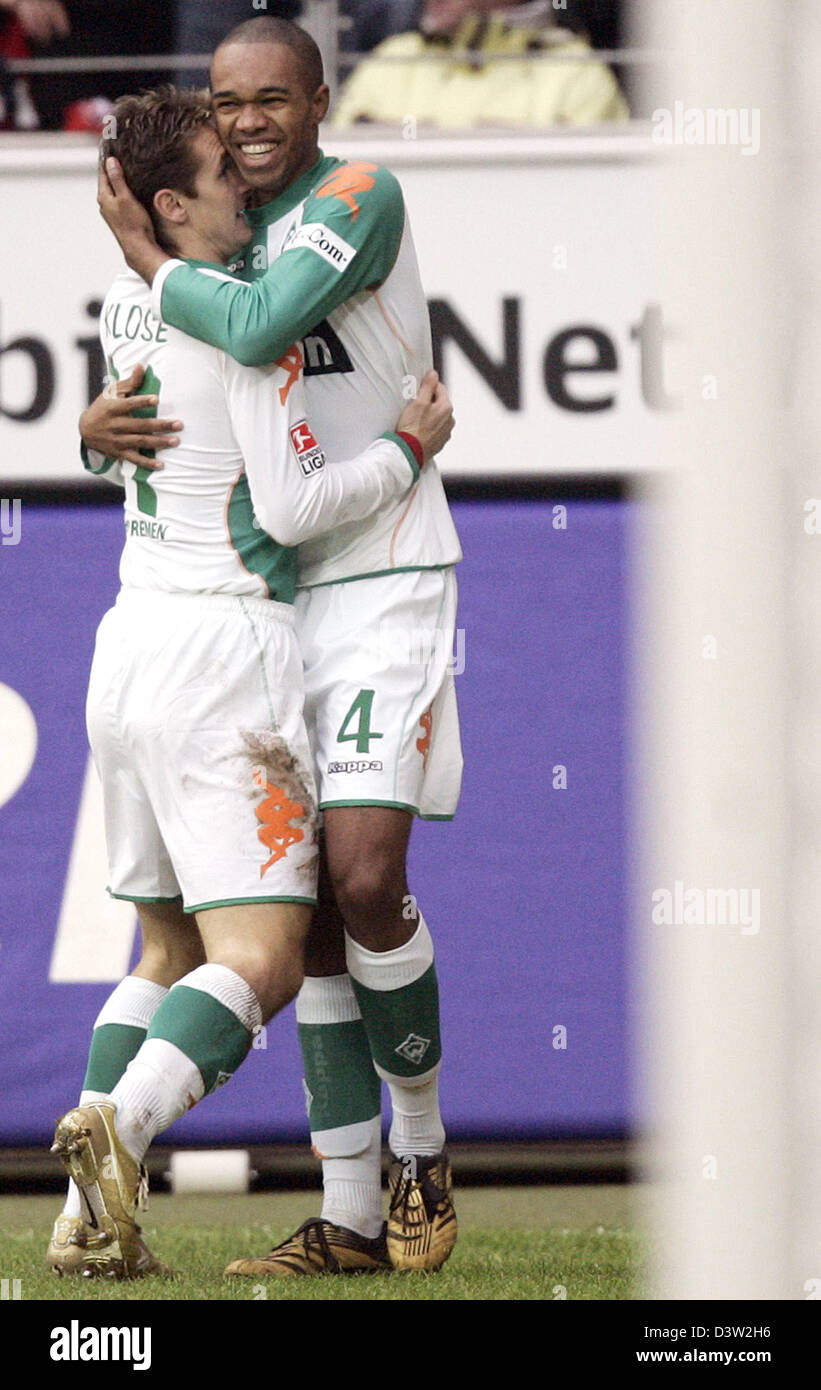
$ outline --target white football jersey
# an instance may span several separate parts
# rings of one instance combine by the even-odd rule
[[[371,439],[392,428],[433,362],[429,317],[401,189],[391,172],[375,165],[324,157],[274,202],[247,213],[256,233],[237,268],[243,280],[228,287],[208,284],[178,261],[165,262],[153,281],[153,302],[165,319],[247,363],[268,363],[299,339],[305,358],[305,386],[309,416],[320,442],[331,459],[356,455]],[[299,585],[309,586],[399,570],[449,566],[462,557],[436,462],[430,461],[410,494],[364,519],[349,521],[299,547]]]
[[[140,362],[148,369],[140,394],[158,394],[163,415],[184,421],[179,446],[160,452],[162,468],[156,471],[124,462],[120,467],[125,487],[125,543],[119,572],[123,586],[180,592],[245,594],[292,603],[296,576],[296,544],[313,539],[330,527],[350,525],[380,507],[394,507],[411,489],[420,472],[409,446],[393,434],[368,442],[357,458],[329,467],[306,414],[302,352],[294,347],[278,363],[261,368],[242,366],[224,353],[162,322],[152,311],[150,291],[140,277],[128,270],[119,276],[106,297],[100,319],[101,341],[111,377],[121,380]],[[192,262],[201,276],[231,282],[224,270]],[[112,464],[97,457],[90,471],[103,472]]]

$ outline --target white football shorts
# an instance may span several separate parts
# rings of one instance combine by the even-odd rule
[[[455,572],[450,568],[402,572],[299,590],[296,597],[296,624],[305,672],[305,717],[312,748],[321,810],[342,806],[384,805],[406,810],[427,819],[452,819],[458,803],[463,766],[454,676],[454,650],[457,592]]]
[[[102,783],[111,895],[140,903],[182,899],[186,911],[255,901],[316,903],[316,790],[303,714],[303,677],[291,606],[252,597],[174,594],[125,588],[98,628],[87,703],[87,725],[93,755]]]

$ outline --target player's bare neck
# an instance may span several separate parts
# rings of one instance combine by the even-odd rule
[[[252,190],[248,205],[253,208],[263,207],[281,197],[296,182],[316,164],[320,156],[318,145],[314,145],[306,154],[299,166],[285,177],[269,187]]]
[[[212,264],[228,264],[227,258],[223,251],[212,244],[208,239],[191,229],[177,232],[175,254],[184,259],[208,262]]]

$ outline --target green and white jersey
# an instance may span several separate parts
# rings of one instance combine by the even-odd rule
[[[356,454],[373,438],[390,429],[432,363],[429,317],[401,189],[392,173],[371,163],[349,163],[325,156],[275,201],[248,214],[257,234],[237,268],[245,283],[207,279],[179,261],[165,262],[151,288],[155,314],[249,366],[275,361],[296,341],[301,342],[305,360],[305,387],[310,420],[331,460]],[[394,571],[450,566],[462,557],[438,468],[430,461],[409,496],[363,520],[345,523],[328,534],[299,546],[299,586],[305,587]]]
[[[148,368],[142,391],[159,395],[164,413],[185,422],[179,446],[161,451],[162,470],[153,471],[126,462],[118,467],[125,487],[125,542],[120,569],[122,586],[173,592],[247,595],[293,602],[296,576],[296,546],[335,526],[355,524],[376,508],[400,506],[420,473],[412,452],[404,441],[389,433],[331,470],[306,418],[301,351],[296,347],[265,368],[243,366],[224,353],[166,324],[153,313],[150,292],[140,277],[128,270],[118,277],[105,299],[100,320],[101,341],[111,377],[121,380],[140,362]],[[225,268],[190,262],[191,274],[209,284],[231,284]],[[90,471],[112,473],[112,461],[93,454],[86,459]]]

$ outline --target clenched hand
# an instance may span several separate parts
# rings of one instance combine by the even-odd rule
[[[406,431],[419,439],[426,462],[443,448],[452,434],[455,422],[451,400],[436,371],[431,370],[423,379],[417,395],[404,409],[396,427],[397,431]]]

